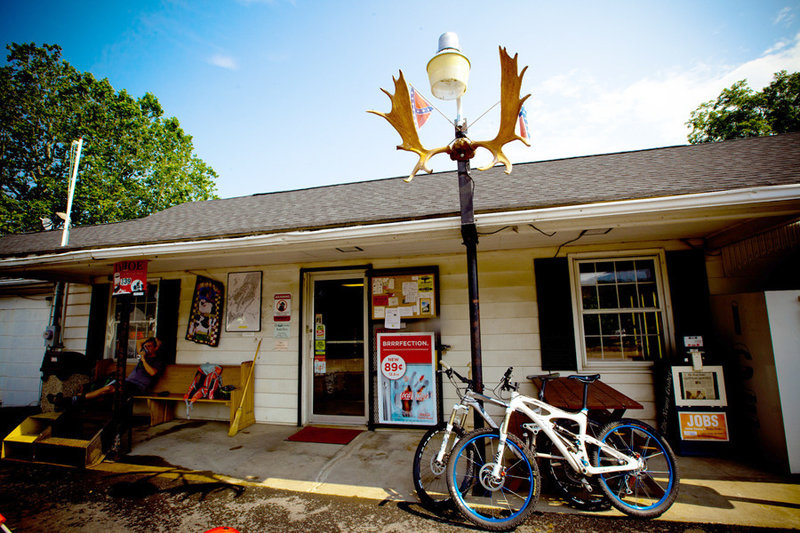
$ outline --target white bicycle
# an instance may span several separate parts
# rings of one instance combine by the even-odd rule
[[[674,502],[678,493],[679,477],[675,455],[666,441],[654,428],[638,420],[622,419],[608,423],[599,430],[596,437],[587,433],[588,424],[587,387],[600,376],[569,376],[584,383],[583,409],[577,413],[565,411],[538,399],[519,394],[516,386],[509,383],[511,367],[503,377],[503,389],[512,391],[500,428],[478,429],[463,436],[455,445],[449,455],[446,477],[449,492],[453,502],[465,518],[477,525],[490,530],[504,530],[516,527],[533,512],[540,493],[540,475],[536,460],[537,454],[516,436],[507,432],[512,412],[520,412],[533,421],[522,425],[535,436],[541,432],[552,444],[552,451],[581,477],[596,477],[597,484],[613,506],[627,515],[644,518],[654,518],[664,513]],[[567,427],[578,428],[573,433]]]
[[[415,452],[412,473],[416,492],[423,506],[437,512],[449,507],[451,501],[445,474],[450,453],[456,442],[464,435],[468,414],[471,409],[484,420],[486,426],[496,430],[500,428],[483,406],[488,403],[501,407],[504,413],[508,405],[507,401],[474,392],[471,380],[463,376],[445,362],[441,360],[439,372],[448,378],[459,396],[459,402],[454,404],[448,421],[428,430],[421,439]],[[537,438],[531,431],[523,431],[521,435],[523,442],[533,450],[545,477],[549,477],[551,486],[566,503],[575,508],[588,511],[604,510],[611,506],[608,500],[593,480],[581,475],[576,475],[563,458],[553,451],[549,441],[544,438]],[[559,377],[557,373],[529,376],[542,382],[538,398],[543,401],[546,382]],[[511,389],[506,376],[492,392],[496,396]],[[601,425],[590,419],[589,426],[592,435],[596,435]],[[568,422],[560,421],[559,423],[571,427]]]

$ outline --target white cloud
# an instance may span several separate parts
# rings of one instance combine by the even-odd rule
[[[233,57],[221,54],[214,54],[207,60],[210,64],[218,67],[230,70],[238,70],[238,65],[236,61]]]
[[[780,10],[773,23],[776,25],[783,23],[787,25],[794,19],[794,15],[791,8],[787,6]]]
[[[535,97],[527,104],[534,148],[509,147],[508,154],[514,153],[512,160],[539,160],[686,144],[689,131],[685,124],[693,110],[702,103],[716,98],[722,90],[743,79],[755,90],[760,90],[772,81],[774,73],[784,69],[790,72],[800,71],[800,33],[794,39],[779,46],[774,46],[760,57],[740,65],[719,69],[700,64],[687,69],[647,76],[625,86],[614,86],[607,80],[596,80],[585,72],[575,70],[546,80],[533,89]]]

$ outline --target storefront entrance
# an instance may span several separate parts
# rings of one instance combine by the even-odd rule
[[[367,347],[365,334],[366,328],[366,297],[364,272],[349,271],[337,273],[309,273],[306,277],[308,301],[305,320],[307,325],[305,329],[306,365],[308,420],[313,423],[366,424],[367,419],[366,381]]]

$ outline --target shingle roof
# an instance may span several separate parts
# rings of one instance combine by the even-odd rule
[[[515,164],[511,175],[504,174],[503,167],[471,172],[475,185],[475,209],[476,213],[510,211],[620,200],[658,197],[800,183],[800,132],[778,136],[755,138],[527,163]],[[140,219],[118,223],[72,228],[69,247],[60,248],[61,231],[52,231],[0,237],[0,257],[82,249],[212,238],[451,216],[459,212],[456,172],[444,172],[430,175],[420,175],[409,185],[401,177],[182,204]]]

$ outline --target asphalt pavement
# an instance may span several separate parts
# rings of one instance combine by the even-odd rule
[[[108,533],[135,531],[182,531],[201,533],[216,525],[235,527],[241,533],[251,531],[454,531],[471,529],[457,516],[436,516],[418,505],[411,477],[412,455],[423,432],[415,429],[364,431],[346,445],[286,441],[298,428],[291,426],[256,424],[229,438],[225,422],[177,420],[154,427],[134,427],[131,452],[115,461],[103,461],[84,470],[6,461],[0,462],[0,510],[14,531],[101,531]],[[597,513],[579,513],[551,495],[543,494],[535,514],[517,531],[668,531],[695,532],[785,530],[800,530],[800,478],[771,472],[726,459],[695,457],[678,457],[681,484],[677,502],[659,519],[649,521],[629,518],[614,510]]]

